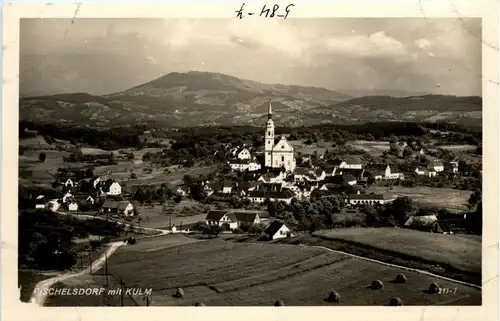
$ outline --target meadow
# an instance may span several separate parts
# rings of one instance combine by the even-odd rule
[[[152,288],[151,306],[192,306],[197,300],[208,306],[271,306],[279,299],[289,306],[362,305],[388,305],[390,298],[396,296],[401,298],[405,305],[481,305],[481,290],[411,271],[407,271],[333,252],[320,248],[283,244],[253,243],[236,243],[215,239],[200,241],[184,241],[192,243],[175,246],[171,243],[163,246],[154,242],[168,243],[168,236],[148,240],[144,247],[133,249],[140,244],[122,248],[108,260],[108,270],[114,279],[123,279],[127,287]],[[58,286],[75,287],[85,285],[91,287],[102,286],[102,270],[91,278],[76,278]],[[78,297],[51,297],[49,305],[83,305]],[[454,294],[432,294],[426,292],[431,282],[436,282],[442,287],[456,289]],[[331,291],[337,291],[341,298],[339,303],[327,303],[326,299]],[[370,283],[375,280],[383,281],[384,287],[378,290],[370,289]],[[394,283],[394,278],[399,273],[404,273],[407,279],[405,284]],[[184,295],[181,299],[173,296],[178,287],[183,289]],[[85,305],[102,305],[102,299],[97,298]],[[140,305],[146,304],[139,296],[133,299]]]
[[[390,147],[389,142],[383,141],[372,141],[360,140],[356,140],[354,141],[350,141],[346,142],[346,145],[354,148],[360,150],[364,151],[368,153],[373,156],[379,156],[385,151],[389,151]]]
[[[398,186],[394,186],[390,189],[384,186],[379,186],[373,185],[368,188],[367,193],[380,193],[388,196],[399,197],[408,196],[415,202],[425,206],[434,206],[440,208],[444,207],[452,211],[464,211],[468,210],[467,205],[468,200],[472,192],[470,191],[459,190],[450,188],[438,188],[422,186],[412,187],[413,188]]]
[[[348,229],[335,229],[316,232],[314,235],[328,239],[345,241],[380,250],[389,251],[400,255],[409,256],[426,261],[431,261],[438,264],[449,265],[459,270],[475,272],[481,272],[481,237],[469,235],[448,235],[436,233],[430,233],[401,228],[350,228]]]

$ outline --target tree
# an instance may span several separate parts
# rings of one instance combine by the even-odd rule
[[[40,162],[43,162],[41,163],[45,162],[46,158],[46,154],[42,152],[41,154],[40,152],[38,157]]]
[[[407,146],[403,151],[403,157],[406,158],[411,158],[412,156],[412,150],[411,148]]]
[[[193,179],[190,175],[186,174],[185,176],[184,174],[183,180],[184,184],[189,187],[190,186],[193,184]]]
[[[410,197],[405,196],[403,197],[399,197],[394,200],[390,206],[390,211],[392,215],[395,219],[397,224],[401,226],[405,223],[407,215],[413,211],[414,210],[414,206],[413,202]]]
[[[268,200],[267,210],[270,216],[272,217],[276,217],[277,211],[275,203]]]

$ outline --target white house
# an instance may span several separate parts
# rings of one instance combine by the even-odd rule
[[[383,179],[387,180],[398,179],[403,179],[404,175],[403,174],[393,170],[390,165],[386,164],[368,164],[365,168],[365,172],[368,173],[373,176],[376,180]]]
[[[251,155],[248,149],[247,148],[244,148],[237,154],[237,158],[241,160],[249,160],[251,157]]]
[[[46,205],[46,200],[44,195],[40,195],[36,198],[35,203],[35,209],[45,209]]]
[[[284,223],[277,221],[273,221],[266,229],[264,232],[271,240],[273,240],[281,238],[291,237],[291,231]]]
[[[110,186],[108,191],[107,194],[108,195],[116,196],[117,195],[121,195],[122,191],[121,185],[117,182],[113,182]]]
[[[343,160],[342,161],[338,167],[340,168],[357,169],[362,169],[363,166],[360,160],[353,158],[347,158]]]
[[[125,216],[133,215],[134,209],[133,205],[128,201],[115,201],[107,199],[104,203],[101,208],[101,212],[104,213],[122,214]]]
[[[90,195],[86,198],[86,201],[92,204],[96,203],[95,202],[94,198]]]
[[[68,210],[71,211],[77,211],[78,209],[78,204],[76,202],[72,202],[68,204]]]
[[[443,161],[437,160],[433,160],[431,163],[432,166],[435,171],[439,173],[444,171],[444,166],[442,162]]]
[[[256,158],[252,158],[254,159],[235,159],[228,161],[228,163],[233,171],[256,171],[261,169],[261,165]]]
[[[207,225],[217,225],[221,226],[225,224],[228,224],[230,229],[234,229],[238,227],[238,221],[236,215],[232,213],[226,211],[216,210],[208,211],[205,221]]]
[[[179,187],[176,191],[177,194],[184,197],[188,195],[189,193],[189,188],[186,187],[182,188],[184,187]]]
[[[234,185],[233,182],[229,181],[225,181],[223,184],[222,193],[223,193],[227,194],[232,192],[232,189]]]
[[[61,204],[56,200],[51,200],[53,201],[49,201],[48,206],[48,207],[51,211],[56,212],[59,210]]]
[[[286,174],[285,172],[281,172],[277,175],[273,173],[268,173],[263,175],[259,177],[257,181],[259,182],[268,183],[281,183],[286,178]]]
[[[68,192],[63,196],[62,201],[64,203],[66,203],[69,199],[73,198],[73,195],[69,192]]]
[[[74,187],[75,184],[74,183],[69,177],[64,183],[63,185],[67,187]]]
[[[345,202],[351,205],[373,205],[380,204],[380,205],[388,203],[393,201],[395,199],[391,198],[385,198],[383,195],[379,194],[371,193],[369,194],[353,194],[347,195]]]
[[[427,169],[419,167],[416,167],[415,171],[417,175],[422,176],[433,177],[437,176],[437,172],[433,169]]]

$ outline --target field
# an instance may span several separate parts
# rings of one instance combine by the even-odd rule
[[[391,190],[384,186],[370,186],[367,191],[368,193],[372,192],[374,193],[389,194],[395,197],[400,197],[407,196],[417,203],[427,206],[435,206],[440,208],[444,207],[452,211],[465,211],[468,209],[466,205],[472,192],[468,191],[458,190],[450,188],[437,188],[421,186],[410,188],[399,186],[393,186]]]
[[[318,155],[323,155],[330,146],[331,148],[331,143],[323,142],[314,143],[308,146],[303,141],[299,140],[292,140],[288,142],[294,147],[296,153],[301,153],[304,155],[312,154],[316,151]]]
[[[475,151],[477,147],[473,145],[440,145],[439,148],[446,149],[452,151]]]
[[[357,140],[353,141],[349,141],[345,144],[359,150],[365,151],[366,152],[373,156],[380,156],[384,151],[388,151],[390,147],[389,146],[389,142],[381,141],[372,141],[360,140]]]
[[[316,235],[329,239],[346,241],[381,250],[393,252],[401,255],[410,256],[422,260],[435,262],[439,264],[448,265],[463,271],[481,272],[481,238],[477,236],[447,235],[435,233],[429,233],[406,229],[396,228],[350,228],[348,229],[337,229],[317,232]]]
[[[328,251],[320,248],[283,244],[236,243],[215,239],[175,246],[154,244],[155,240],[151,239],[152,244],[145,244],[143,248],[128,246],[121,249],[109,259],[108,267],[113,279],[122,278],[128,287],[152,288],[151,306],[191,306],[198,300],[209,306],[272,306],[276,300],[282,300],[289,306],[354,305],[387,305],[391,297],[397,296],[403,299],[405,305],[481,305],[481,290],[413,272],[407,271]],[[93,276],[91,285],[87,279],[74,279],[61,286],[74,287],[85,285],[92,287],[102,286],[103,277]],[[85,305],[77,296],[51,297],[49,305]],[[426,293],[430,282],[437,282],[443,287],[457,289],[455,294],[441,295]],[[341,295],[341,302],[336,304],[324,302],[333,289]],[[402,271],[408,279],[406,284],[393,283],[394,276]],[[374,290],[368,287],[375,280],[380,280],[385,284],[382,290]],[[174,298],[173,295],[178,287],[182,288],[185,294],[183,298]],[[92,303],[88,301],[87,305],[102,305],[102,299],[98,298]],[[145,305],[139,296],[133,299],[139,305]],[[168,237],[156,241],[165,243]],[[149,252],[147,248],[155,249]]]
[[[182,209],[195,207],[200,209],[204,208],[201,204],[195,201],[187,200],[182,200],[180,203],[176,204],[172,212],[176,214],[171,215],[163,214],[163,205],[143,206],[138,206],[137,208],[143,219],[140,226],[155,228],[168,228],[170,223],[173,225],[178,226],[181,224],[189,224],[198,222],[204,220],[208,209],[202,212],[190,210],[188,211]]]

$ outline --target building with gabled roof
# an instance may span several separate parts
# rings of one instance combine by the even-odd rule
[[[292,235],[291,231],[284,223],[277,220],[275,220],[269,225],[263,233],[271,240],[273,240],[281,238],[291,237]]]

